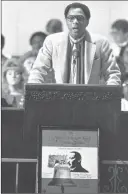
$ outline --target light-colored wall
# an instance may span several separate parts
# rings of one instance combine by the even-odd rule
[[[30,49],[28,41],[31,34],[36,31],[45,31],[45,26],[48,20],[52,18],[57,18],[61,19],[64,24],[64,29],[67,30],[65,22],[63,13],[66,6],[70,3],[75,1],[2,1],[2,32],[6,38],[6,44],[4,49],[4,53],[11,55],[18,55],[24,53]],[[112,22],[117,19],[122,18],[128,19],[128,1],[78,1],[86,4],[90,8],[91,14],[91,18],[90,23],[88,29],[92,32],[101,34],[109,38],[109,29]]]

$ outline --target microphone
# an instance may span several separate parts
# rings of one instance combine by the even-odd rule
[[[78,49],[74,49],[72,52],[73,58],[73,62],[75,65],[76,62],[76,58],[77,60],[80,56],[80,51]]]
[[[80,51],[78,49],[74,49],[72,52],[73,58],[76,59],[80,57]]]

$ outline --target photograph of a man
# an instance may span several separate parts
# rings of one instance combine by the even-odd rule
[[[68,164],[70,168],[70,172],[83,172],[88,173],[88,170],[84,169],[81,165],[81,162],[82,158],[79,152],[73,151],[69,153],[68,158]]]
[[[46,37],[45,42],[44,40],[43,46],[40,50],[37,57],[29,76],[28,83],[54,83],[61,84],[65,83],[74,84],[88,84],[121,85],[120,75],[121,76],[120,70],[117,64],[112,51],[110,44],[107,39],[101,36],[93,34],[86,30],[87,26],[88,27],[91,16],[90,9],[84,4],[77,2],[73,2],[75,3],[70,4],[66,7],[64,11],[64,15],[68,30],[68,32],[61,32],[52,34]]]

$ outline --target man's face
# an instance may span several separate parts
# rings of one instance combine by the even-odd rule
[[[69,153],[68,158],[68,164],[70,168],[75,168],[77,166],[78,162],[78,160],[76,158],[75,153]]]
[[[124,33],[123,31],[119,30],[113,28],[112,30],[111,28],[111,35],[114,41],[117,45],[120,45],[127,41],[128,41],[128,33]]]
[[[32,43],[31,43],[33,50],[37,50],[37,51],[43,46],[44,38],[41,36],[34,36],[32,40]]]
[[[68,13],[67,16],[66,21],[70,34],[74,39],[78,39],[79,38],[83,35],[88,24],[88,21],[82,9],[80,8],[71,8]]]

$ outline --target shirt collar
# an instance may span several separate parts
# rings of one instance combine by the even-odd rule
[[[84,39],[85,35],[85,32],[84,34],[81,38],[77,39],[75,39],[69,35],[70,40],[75,44],[79,43],[80,42]]]

